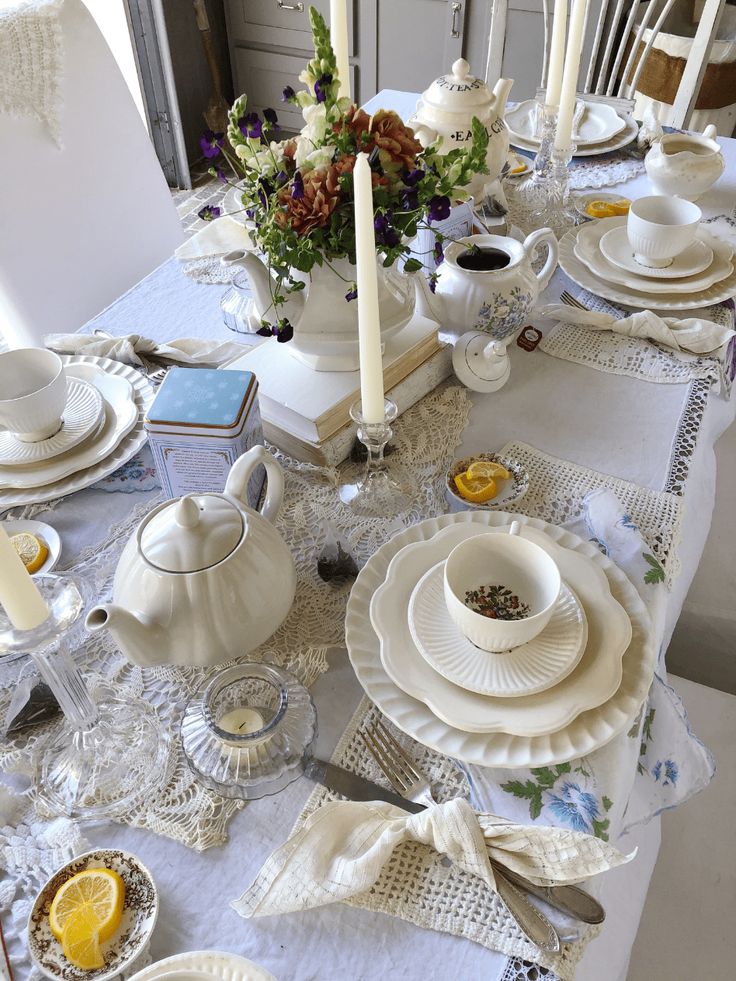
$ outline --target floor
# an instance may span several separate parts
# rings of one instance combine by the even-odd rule
[[[736,740],[736,696],[671,676],[670,680],[684,700],[693,730],[708,746],[716,757],[717,771],[712,783],[706,790],[675,810],[662,816],[662,844],[630,963],[628,981],[722,981],[736,977],[736,830],[736,770],[733,763]]]

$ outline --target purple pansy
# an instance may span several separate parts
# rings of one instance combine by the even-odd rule
[[[433,255],[436,266],[439,266],[444,260],[444,254],[443,245],[442,241],[438,239],[435,243],[433,250]]]
[[[387,213],[376,215],[374,221],[375,239],[377,244],[392,248],[400,244],[400,237],[397,231],[391,223],[391,215]]]
[[[333,76],[328,73],[324,73],[314,82],[314,90],[317,103],[325,103],[327,95],[326,89],[332,84]]]
[[[256,112],[251,112],[240,119],[238,125],[241,131],[246,137],[254,139],[260,139],[262,135],[263,127],[262,121]]]
[[[273,336],[273,328],[268,324],[262,321],[262,325],[256,332],[259,336],[268,337]]]
[[[295,91],[293,87],[287,85],[282,91],[281,100],[284,102],[291,102],[295,100],[296,95]]]
[[[292,198],[299,200],[304,197],[304,186],[302,176],[299,170],[297,170],[294,175],[292,182]]]
[[[406,173],[405,173],[402,179],[404,183],[407,187],[415,187],[418,182],[425,176],[425,171],[416,168]]]
[[[438,279],[438,273],[434,272],[429,275],[428,280],[430,291],[434,294],[436,290]]]
[[[449,217],[451,209],[451,203],[449,197],[442,195],[436,195],[429,201],[429,209],[428,216],[430,221],[442,221]]]
[[[566,781],[563,785],[559,796],[550,793],[549,808],[557,818],[577,831],[591,833],[593,826],[593,821],[599,817],[599,808],[595,797],[590,793],[582,790],[577,783]]]
[[[278,120],[277,115],[274,109],[270,108],[265,108],[263,111],[263,116],[265,120],[269,123],[271,127],[278,127]]]
[[[201,136],[199,142],[203,154],[206,158],[211,159],[216,157],[220,154],[224,139],[224,133],[216,133],[208,129]]]
[[[268,199],[274,192],[274,188],[270,181],[263,177],[258,178],[258,196],[262,206],[268,209]]]
[[[198,213],[199,218],[204,221],[211,221],[221,216],[221,207],[210,205],[205,205]]]
[[[282,343],[288,342],[293,338],[294,330],[290,322],[287,318],[283,318],[274,329],[277,338],[277,342]]]
[[[358,294],[357,285],[354,285],[345,295],[345,299],[349,302],[356,299]]]
[[[409,188],[402,191],[400,197],[401,199],[402,209],[406,211],[412,211],[418,209],[418,194],[417,189]]]

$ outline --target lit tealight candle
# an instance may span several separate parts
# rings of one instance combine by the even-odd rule
[[[39,626],[49,615],[49,610],[38,588],[12,545],[5,529],[0,524],[0,602],[13,626],[19,630],[29,630]]]
[[[229,711],[224,714],[217,723],[219,728],[236,735],[242,735],[251,734],[256,732],[263,728],[264,722],[262,715],[255,709],[247,707],[241,707]]]

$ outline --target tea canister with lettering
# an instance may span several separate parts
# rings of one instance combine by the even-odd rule
[[[148,412],[145,423],[153,456],[164,491],[171,498],[193,493],[222,492],[233,463],[255,444],[264,444],[258,400],[258,383],[254,373],[246,371],[174,367],[168,372]],[[263,487],[266,472],[260,466],[250,479],[247,491],[247,504],[256,509]]]
[[[486,161],[489,175],[478,175],[467,189],[477,199],[483,199],[485,186],[498,179],[506,162],[509,145],[509,135],[504,121],[505,105],[514,80],[500,78],[492,92],[483,80],[470,74],[468,61],[461,58],[453,64],[451,73],[437,78],[425,91],[418,102],[415,113],[408,122],[420,142],[426,146],[441,137],[441,152],[445,153],[472,142],[472,121],[475,116],[485,126],[489,139]]]

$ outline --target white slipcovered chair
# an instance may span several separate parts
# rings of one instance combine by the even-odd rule
[[[74,331],[168,257],[183,239],[176,211],[153,148],[126,84],[100,31],[81,0],[38,0],[13,12],[0,0],[0,52],[12,52],[30,76],[32,59],[23,56],[19,40],[31,36],[12,16],[51,17],[44,27],[47,47],[57,17],[62,49],[58,96],[58,143],[46,122],[27,114],[29,92],[34,88],[27,78],[12,77],[0,65],[0,333],[10,347],[40,345],[45,333]],[[12,83],[27,87],[18,99]]]

